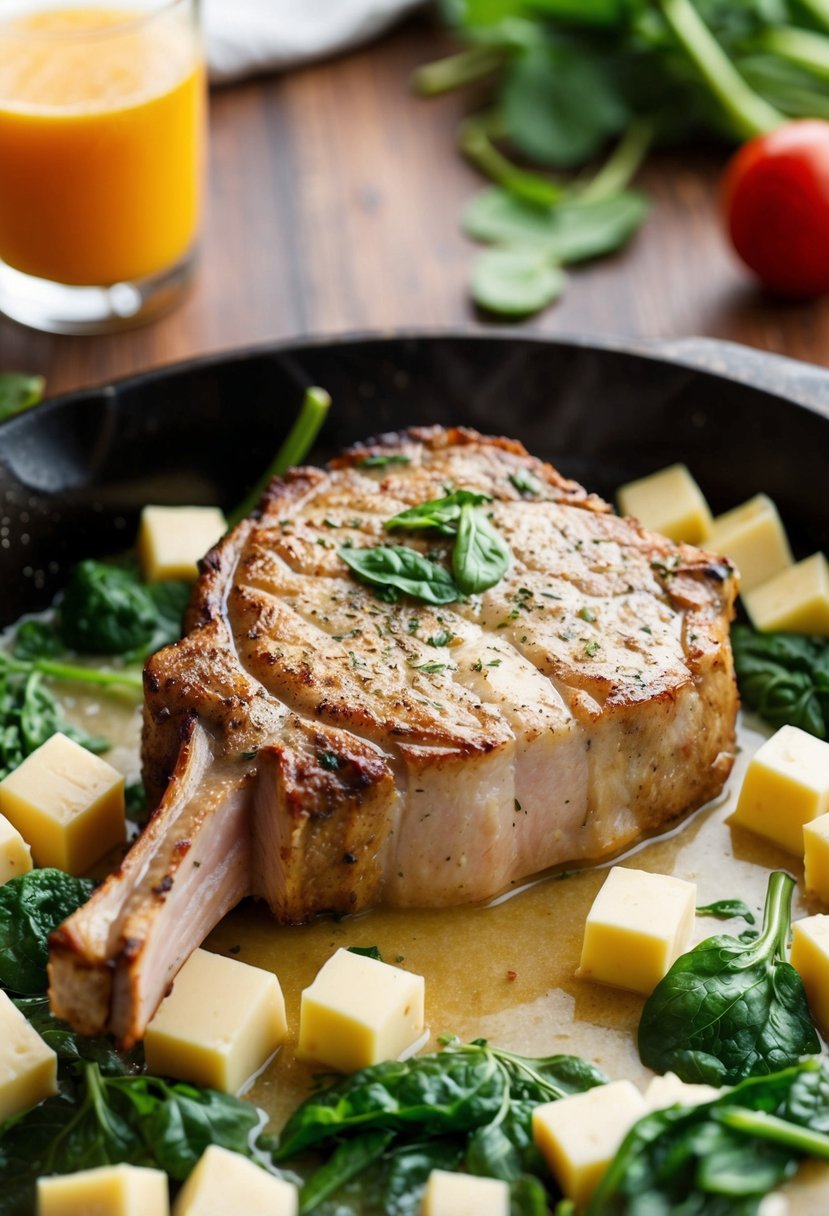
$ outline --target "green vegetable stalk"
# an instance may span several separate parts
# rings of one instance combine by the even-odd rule
[[[657,986],[644,1006],[638,1033],[639,1053],[644,1064],[660,1073],[672,1071],[685,1081],[724,1085],[776,1071],[820,1050],[800,976],[786,960],[791,900],[795,882],[789,875],[779,870],[770,876],[761,935],[748,942],[725,935],[711,937],[678,959]]]

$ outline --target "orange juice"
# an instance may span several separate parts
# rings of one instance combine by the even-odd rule
[[[183,6],[172,4],[160,12],[90,7],[41,10],[0,24],[0,260],[26,274],[68,285],[104,285],[140,279],[176,264],[193,245],[199,218],[204,138],[205,81],[195,33]]]

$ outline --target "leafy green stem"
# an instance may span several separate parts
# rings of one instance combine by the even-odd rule
[[[0,666],[10,671],[25,674],[38,672],[56,679],[105,687],[110,686],[120,686],[140,690],[144,687],[141,671],[129,670],[104,672],[96,668],[73,664],[45,658],[38,658],[31,660],[16,659],[3,654],[0,658]]]
[[[647,155],[653,141],[654,129],[652,122],[645,119],[633,121],[606,162],[584,188],[578,191],[577,198],[582,202],[603,200],[615,196],[629,184]]]
[[[231,529],[255,509],[269,483],[274,477],[283,475],[288,469],[300,463],[308,454],[322,426],[331,404],[331,397],[323,388],[312,386],[307,389],[298,415],[271,464],[246,497],[228,517],[228,524]]]
[[[829,80],[829,38],[817,32],[782,26],[765,30],[758,40],[758,45],[760,49],[785,59],[824,81]]]
[[[784,871],[774,871],[770,877],[764,909],[763,930],[755,945],[756,950],[761,954],[769,954],[775,950],[784,961],[787,956],[788,933],[790,923],[792,895],[795,887],[795,880]]]
[[[829,1135],[804,1127],[763,1111],[757,1111],[745,1108],[726,1106],[720,1109],[715,1106],[711,1109],[715,1119],[731,1129],[776,1144],[793,1148],[805,1155],[824,1160],[829,1160]]]
[[[801,0],[802,7],[807,10],[814,20],[825,29],[829,31],[829,0]]]
[[[703,20],[690,0],[660,0],[660,8],[669,27],[688,57],[700,74],[738,135],[746,139],[768,131],[785,122],[785,116],[769,104],[747,85]]]
[[[425,65],[418,69],[412,77],[412,86],[415,92],[424,97],[437,96],[483,79],[499,69],[504,64],[505,54],[501,48],[490,46],[475,46],[466,50]]]
[[[458,135],[458,145],[463,154],[486,176],[518,197],[539,205],[551,205],[562,199],[567,192],[565,187],[548,177],[521,169],[499,151],[493,141],[493,120],[488,116],[477,116],[465,120],[461,125]]]

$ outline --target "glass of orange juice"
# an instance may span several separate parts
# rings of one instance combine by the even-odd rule
[[[57,333],[100,333],[136,324],[171,306],[188,280],[194,266],[203,188],[206,97],[205,75],[198,28],[198,0],[41,0],[0,0],[0,311],[25,324]]]

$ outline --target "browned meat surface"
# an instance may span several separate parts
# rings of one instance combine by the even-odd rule
[[[230,906],[249,893],[266,900],[282,921],[302,921],[322,911],[352,912],[376,904],[437,906],[487,898],[552,865],[604,858],[718,794],[732,766],[737,701],[728,637],[736,581],[726,561],[647,532],[512,443],[462,431],[413,431],[344,454],[326,471],[300,468],[272,485],[259,518],[243,522],[208,555],[189,610],[186,637],[146,664],[145,782],[159,809],[120,869],[55,935],[50,963],[55,1010],[87,1033],[111,1028],[124,1042],[138,1037],[182,962]],[[442,558],[443,537],[422,533],[390,536],[383,524],[397,512],[445,494],[447,486],[484,492],[494,500],[485,508],[512,551],[509,571],[491,590],[440,608],[406,598],[392,605],[352,577],[338,551],[396,541]],[[410,463],[371,468],[360,463],[368,453],[403,453]],[[515,489],[520,474],[530,474],[532,491]]]

